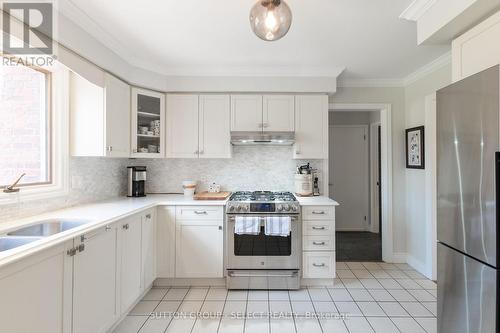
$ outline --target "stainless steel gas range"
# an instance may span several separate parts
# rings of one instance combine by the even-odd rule
[[[294,195],[288,192],[255,191],[257,192],[235,192],[230,198],[226,208],[226,257],[227,289],[298,289],[300,285],[300,264],[301,242],[300,206]]]

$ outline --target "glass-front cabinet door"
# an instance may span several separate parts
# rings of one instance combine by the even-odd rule
[[[132,157],[160,158],[164,157],[165,151],[164,147],[165,133],[165,94],[138,88],[132,88],[132,124],[131,128],[132,132],[131,139]]]

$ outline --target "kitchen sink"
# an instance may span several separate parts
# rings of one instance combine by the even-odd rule
[[[90,222],[89,220],[57,219],[52,220],[41,221],[31,225],[15,230],[6,234],[9,236],[27,236],[31,237],[35,236],[40,237],[46,237],[75,228]]]
[[[3,236],[1,237],[0,238],[0,252],[6,251],[12,249],[22,246],[35,241],[42,239],[42,237],[27,237],[7,236]]]

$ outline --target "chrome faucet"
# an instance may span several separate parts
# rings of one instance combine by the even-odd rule
[[[10,185],[5,187],[3,190],[4,193],[12,193],[19,192],[20,189],[15,187],[19,182],[26,174],[27,173],[22,173],[13,184]]]

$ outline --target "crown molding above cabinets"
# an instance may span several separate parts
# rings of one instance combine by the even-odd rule
[[[399,17],[406,20],[413,21],[417,21],[429,8],[435,4],[438,0],[414,0],[401,14]]]
[[[400,16],[401,19],[417,22],[417,44],[450,44],[452,40],[485,18],[490,16],[498,9],[500,5],[498,1],[484,0],[415,0],[411,4]]]

